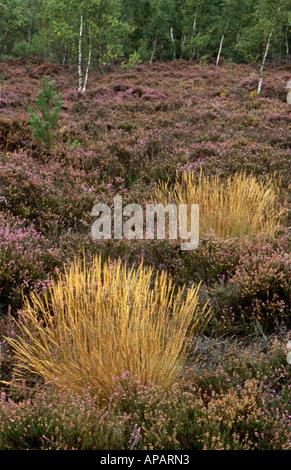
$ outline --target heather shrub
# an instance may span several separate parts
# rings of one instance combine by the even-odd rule
[[[0,320],[0,353],[1,357],[0,366],[0,373],[1,381],[5,382],[11,381],[12,377],[11,372],[13,368],[13,356],[10,347],[6,338],[9,336],[12,337],[16,334],[15,328],[15,324],[10,315],[4,316],[1,315]],[[0,391],[2,388],[2,383],[0,383]]]
[[[195,338],[208,321],[210,313],[206,305],[202,308],[198,308],[198,300],[199,286],[188,289],[181,288],[177,290],[165,271],[153,278],[153,269],[145,268],[142,263],[137,270],[130,269],[118,262],[113,264],[108,261],[103,264],[100,256],[94,258],[91,267],[76,261],[67,272],[51,285],[43,296],[34,293],[25,301],[19,325],[21,335],[16,339],[9,339],[15,353],[16,361],[15,374],[20,377],[29,372],[42,376],[46,382],[53,383],[60,387],[70,387],[78,393],[89,390],[107,400],[113,392],[114,386],[113,377],[117,377],[125,370],[138,377],[142,385],[147,385],[149,381],[165,388],[170,387],[179,374]]]
[[[234,276],[239,265],[244,265],[253,255],[258,256],[270,256],[276,253],[287,253],[290,248],[290,238],[288,234],[288,228],[281,231],[274,233],[274,236],[268,236],[260,233],[252,237],[236,238],[229,238],[225,239],[218,236],[211,230],[201,238],[197,249],[192,252],[184,253],[184,256],[187,261],[186,267],[190,274],[211,285],[221,279],[226,281]]]
[[[160,385],[149,384],[149,386],[144,386],[134,377],[133,377],[126,371],[116,382],[117,386],[111,397],[110,404],[110,408],[115,416],[126,414],[131,415],[131,422],[135,424],[136,429],[133,438],[133,443],[136,449],[149,450],[180,449],[180,443],[176,436],[181,426],[182,421],[185,426],[186,411],[188,406],[195,406],[196,398],[192,395],[186,393],[175,383],[171,389],[165,391]]]
[[[1,172],[0,176],[1,188],[1,193],[2,199],[0,203],[3,210],[8,211],[15,216],[27,219],[31,221],[39,216],[44,207],[53,204],[54,197],[51,191],[51,183],[47,184],[44,177],[44,172],[42,172],[43,179],[40,178],[40,168],[35,165],[31,165],[32,161],[23,162],[23,158],[27,157],[24,152],[19,155],[9,155],[7,161],[1,162]]]
[[[184,419],[184,424],[181,434],[188,449],[199,448],[205,450],[252,450],[289,449],[291,444],[290,425],[290,417],[286,405],[290,399],[290,373],[286,358],[287,349],[284,343],[276,338],[269,339],[264,336],[256,338],[250,342],[248,338],[241,342],[232,337],[224,340],[220,340],[209,338],[200,338],[198,349],[201,361],[194,370],[188,369],[189,385],[195,393],[196,403],[188,412],[188,419]],[[196,405],[198,399],[202,400],[200,408]]]
[[[275,412],[275,418],[272,410],[265,407],[265,398],[260,389],[260,385],[258,381],[254,379],[245,382],[243,386],[238,389],[231,389],[216,400],[209,400],[206,412],[197,419],[198,424],[202,425],[206,431],[200,440],[202,450],[257,450],[276,449],[287,450],[290,446],[290,433],[288,425],[288,421],[287,412],[278,407]]]
[[[10,119],[6,117],[0,116],[0,148],[6,151],[13,151],[22,147],[24,142],[28,139],[30,134],[29,125],[26,119],[23,118],[23,116],[19,116],[18,119]]]
[[[84,170],[71,167],[64,168],[59,162],[51,161],[45,165],[28,157],[26,152],[17,152],[13,154],[8,154],[7,159],[0,161],[0,208],[6,212],[34,223],[35,228],[51,237],[53,233],[59,233],[70,227],[75,227],[77,222],[81,225],[82,221],[91,210],[94,204],[95,197],[95,189],[92,183],[92,175],[90,175],[91,181],[87,181]]]
[[[224,349],[219,342],[216,347],[210,342],[204,353],[208,356],[207,364],[202,357],[203,369],[199,371],[200,364],[185,369],[183,379],[167,390],[156,384],[143,385],[136,376],[127,371],[113,378],[114,388],[106,406],[90,393],[74,394],[71,389],[45,388],[31,392],[21,389],[22,399],[11,399],[11,392],[1,394],[0,409],[0,449],[17,449],[100,450],[104,449],[147,450],[289,450],[291,445],[290,422],[287,404],[290,400],[290,374],[286,360],[286,348],[282,342],[275,339],[266,343],[261,338],[255,346],[243,346],[236,341]]]
[[[27,397],[17,404],[2,391],[0,403],[0,450],[100,450],[104,449],[117,450],[127,447],[127,443],[130,439],[127,415],[112,416],[105,410],[99,410],[97,400],[89,395],[80,395],[74,394],[69,390],[44,389],[36,393],[31,397]]]
[[[274,327],[279,327],[283,325],[290,328],[290,288],[288,279],[290,278],[290,255],[285,252],[279,252],[264,253],[263,250],[258,253],[246,253],[241,255],[239,262],[236,267],[234,275],[228,279],[222,278],[208,290],[215,316],[216,319],[224,329],[229,331],[236,330],[243,331],[247,328],[256,328],[259,324],[265,332],[272,332]]]
[[[213,366],[195,374],[197,387],[204,391],[209,411],[208,418],[212,415],[214,427],[213,431],[214,435],[226,425],[226,421],[233,421],[233,426],[229,423],[226,427],[232,431],[226,433],[225,437],[229,442],[232,432],[237,428],[233,435],[234,441],[239,445],[245,441],[244,449],[289,449],[291,444],[290,437],[290,417],[286,405],[290,400],[290,370],[286,360],[287,348],[283,341],[276,338],[269,338],[265,337],[258,337],[251,342],[246,340],[241,343],[235,339],[226,341],[226,345],[218,343],[218,350],[214,347],[210,339],[208,347],[201,347],[204,353]],[[211,448],[211,432],[205,439],[205,448]],[[225,443],[219,448],[224,449],[228,448]],[[215,412],[213,405],[218,407]],[[212,445],[216,446],[214,438]]]
[[[136,180],[142,180],[149,184],[153,181],[157,181],[165,175],[176,174],[176,167],[179,157],[175,152],[171,136],[166,132],[157,128],[149,129],[144,129],[140,130],[133,135],[121,136],[119,132],[111,132],[109,146],[111,162],[116,155],[117,159],[110,167],[109,171],[112,176],[120,176],[126,179],[127,183]]]
[[[177,281],[183,277],[184,282],[190,283],[192,279],[196,282],[204,281],[200,290],[203,299],[209,299],[214,312],[209,328],[215,327],[216,331],[239,332],[244,332],[246,327],[253,329],[257,327],[259,322],[265,331],[271,331],[273,327],[283,324],[287,327],[289,323],[290,301],[290,289],[288,285],[288,279],[290,275],[290,237],[287,227],[271,236],[260,234],[253,237],[222,239],[211,232],[201,238],[198,248],[194,251],[180,254],[179,259],[184,268],[176,273]],[[168,261],[167,268],[172,264]],[[174,257],[173,252],[169,257]]]
[[[286,101],[285,85],[290,78],[287,66],[267,67],[262,94],[257,97],[257,69],[250,65],[202,66],[182,60],[135,67],[134,73],[125,73],[119,68],[102,75],[92,67],[89,87],[85,95],[73,90],[74,66],[67,64],[60,66],[32,57],[1,61],[0,134],[0,367],[2,398],[0,405],[0,449],[181,449],[290,450],[290,372],[284,342],[277,340],[268,345],[268,335],[275,332],[284,339],[290,326],[290,236],[284,216],[274,222],[278,213],[289,206],[290,164],[290,110]],[[213,212],[228,230],[226,234],[214,227],[214,218],[201,236],[198,248],[190,252],[181,251],[180,240],[93,240],[90,233],[92,207],[98,202],[112,205],[115,194],[122,195],[124,204],[154,202],[155,186],[173,188],[191,176],[195,189],[202,181],[210,188],[203,201],[209,205],[213,196]],[[55,133],[58,137],[49,157],[42,153],[32,138],[27,110],[39,91],[40,79],[47,75],[57,77],[55,86],[62,93],[63,107]],[[180,331],[172,316],[174,304],[181,315],[188,288],[192,291],[201,282],[196,307],[186,314]],[[196,331],[192,341],[191,332],[207,301],[213,313],[196,347]],[[106,274],[109,287],[88,268],[98,254],[112,262]],[[85,259],[88,270],[78,285],[69,275],[71,262],[80,256]],[[155,273],[165,277],[164,270],[173,286],[157,292],[160,284],[154,284]],[[230,209],[225,202],[236,188],[235,177],[241,178],[242,187]],[[151,283],[142,285],[143,276],[130,278],[131,266],[145,274],[152,272]],[[187,353],[185,357],[175,352],[175,327]],[[16,370],[27,381],[25,391],[13,381]],[[216,210],[215,194],[221,197],[228,213]],[[106,401],[94,396],[100,388],[106,391]],[[184,294],[177,300],[178,286],[184,287]],[[215,180],[221,192],[210,191]],[[121,278],[114,278],[119,261]],[[165,373],[173,381],[165,386]],[[13,345],[22,346],[21,357]],[[230,224],[230,217],[235,215],[237,222]],[[22,292],[30,297],[23,303]],[[145,314],[155,309],[149,320]]]
[[[200,242],[197,249],[191,252],[185,252],[183,256],[187,271],[188,278],[194,278],[207,284],[208,285],[212,285],[221,279],[226,280],[233,276],[240,259],[241,253],[241,249],[239,239],[231,238],[224,239],[216,235],[212,229],[210,229],[209,233],[201,237]]]
[[[13,307],[13,311],[21,305],[23,292],[27,293],[32,289],[41,290],[46,287],[55,269],[61,265],[60,254],[58,250],[52,247],[48,240],[31,225],[27,225],[21,220],[12,218],[7,220],[1,216],[0,235],[0,303],[2,307],[9,305]]]
[[[204,390],[208,396],[212,393],[221,395],[233,388],[239,389],[246,381],[259,380],[262,388],[265,392],[270,391],[269,399],[274,398],[279,401],[285,402],[290,392],[289,379],[290,373],[288,364],[286,360],[287,351],[286,344],[275,335],[270,337],[266,336],[258,335],[251,340],[249,335],[242,339],[228,337],[218,340],[214,338],[201,338],[199,342],[197,351],[200,355],[201,359],[195,370],[193,378],[197,386]],[[272,393],[276,390],[276,396]]]
[[[235,275],[230,279],[226,294],[228,307],[232,307],[233,311],[239,312],[242,319],[245,317],[253,318],[261,323],[267,328],[271,328],[276,322],[279,323],[283,321],[289,323],[288,316],[290,309],[291,294],[289,281],[291,273],[290,255],[287,253],[274,253],[270,255],[262,254],[247,256],[247,259],[241,259],[240,265],[237,267]]]

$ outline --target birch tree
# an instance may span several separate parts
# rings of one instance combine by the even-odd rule
[[[176,23],[175,25],[176,2],[173,0],[150,0],[150,7],[151,11],[148,26],[149,33],[152,38],[152,48],[150,58],[150,66],[152,64],[157,52],[158,43],[159,41],[161,46],[164,45],[168,48],[171,43],[173,53],[172,58],[176,58],[176,42],[175,37],[176,33],[175,29]]]
[[[87,87],[90,68],[94,60],[101,68],[113,59],[121,56],[124,44],[128,35],[132,30],[131,26],[122,18],[122,0],[50,0],[47,6],[51,23],[51,30],[55,31],[55,40],[66,46],[66,50],[71,49],[71,60],[76,61],[78,68],[78,89],[80,93],[84,93]]]
[[[250,18],[250,25],[243,29],[240,41],[238,47],[243,57],[247,62],[260,63],[259,76],[258,80],[257,93],[261,94],[263,83],[265,68],[270,52],[274,53],[276,46],[280,48],[280,44],[285,37],[286,33],[286,21],[288,21],[288,10],[290,13],[290,8],[291,4],[290,0],[258,0],[256,7]]]
[[[185,10],[185,21],[187,24],[187,38],[184,52],[188,54],[189,61],[196,60],[204,61],[213,56],[217,56],[216,50],[218,36],[221,40],[220,28],[221,30],[221,0],[214,0],[210,2],[206,0],[187,0],[187,4]]]
[[[0,3],[0,41],[2,44],[2,52],[5,56],[9,52],[8,47],[12,50],[13,42],[17,33],[22,27],[24,23],[24,19],[25,13],[22,3],[18,0],[2,0]],[[12,44],[9,44],[11,40]]]
[[[219,64],[221,53],[225,36],[227,32],[229,25],[230,20],[228,19],[227,21],[221,37],[219,48],[219,49],[216,61],[216,66],[220,65]]]
[[[92,41],[91,28],[91,24],[89,24],[88,29],[88,57],[85,74],[84,76],[83,71],[83,31],[84,23],[83,14],[83,10],[80,13],[80,27],[79,32],[78,55],[78,66],[79,82],[78,91],[83,94],[86,90],[88,79],[89,71],[91,63],[92,51]]]
[[[80,25],[79,36],[78,55],[78,64],[79,82],[78,92],[82,91],[83,78],[82,69],[82,49],[83,29],[83,13],[81,10],[80,17]]]
[[[223,48],[226,47],[226,57],[232,59],[234,51],[237,49],[242,28],[247,25],[251,14],[254,2],[249,0],[224,0],[221,4],[221,10],[217,19],[216,17],[217,29],[220,35],[218,52],[216,58],[216,64],[218,67]],[[226,38],[227,40],[227,44],[225,44]]]
[[[260,65],[258,92],[261,90],[265,66],[268,61],[285,59],[290,62],[290,46],[291,0],[131,0],[0,0],[0,55],[40,55],[60,63],[74,63],[77,67],[78,79],[77,86],[81,93],[85,92],[90,79],[90,68],[98,65],[102,71],[108,70],[113,60],[118,57],[127,59],[135,54],[151,65],[156,59],[167,60],[182,58],[204,62],[213,59],[218,66],[221,62],[222,55],[227,60],[239,62],[252,62]]]
[[[274,15],[273,20],[270,21],[269,32],[264,53],[263,58],[260,69],[260,74],[257,92],[259,95],[261,92],[263,82],[264,70],[265,65],[269,50],[271,42],[272,36],[274,35],[276,27],[279,14],[281,10],[281,0],[278,3],[277,14]]]

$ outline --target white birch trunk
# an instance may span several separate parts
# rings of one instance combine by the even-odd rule
[[[263,83],[264,69],[265,64],[269,49],[271,41],[272,36],[274,32],[274,29],[272,29],[269,35],[265,51],[263,59],[260,70],[260,75],[257,92],[258,96],[261,92],[262,86]],[[281,6],[280,4],[278,8],[278,13],[280,12]],[[281,2],[280,3],[281,5]]]
[[[290,50],[289,46],[288,33],[288,26],[286,26],[286,36],[285,34],[286,42],[286,62],[289,63],[290,57]]]
[[[240,37],[241,31],[240,29],[239,29],[236,39],[235,45],[231,55],[231,62],[233,61],[233,57],[235,52],[236,52]]]
[[[32,20],[31,20],[28,31],[28,44],[31,45],[32,29]]]
[[[156,33],[156,36],[155,36],[153,48],[150,60],[150,64],[149,65],[151,66],[153,62],[154,57],[157,43],[157,39],[158,33]]]
[[[219,50],[217,57],[216,64],[217,67],[219,64],[220,58],[222,49],[225,36],[228,28],[229,22],[229,20],[225,29],[221,38]]]
[[[67,55],[68,47],[67,49],[67,44],[66,42],[65,49],[62,63],[64,64],[62,65],[66,64],[67,59]]]
[[[82,91],[82,95],[86,90],[88,79],[89,69],[91,64],[92,48],[91,32],[91,28],[89,28],[89,48],[88,61],[85,76],[84,83]]]
[[[171,27],[170,30],[171,39],[173,47],[173,59],[177,58],[176,57],[176,53],[175,42],[173,31],[173,27]]]
[[[257,92],[259,94],[261,93],[262,85],[263,81],[264,69],[265,64],[269,49],[271,40],[273,34],[273,30],[272,30],[269,35],[265,51],[263,59],[260,70],[260,75],[258,87]]]
[[[197,7],[193,23],[192,31],[191,40],[193,40],[196,29],[197,22],[198,8],[199,7]]]
[[[186,40],[187,37],[185,33],[183,33],[181,39],[181,50],[180,59],[182,59],[184,51],[184,47]]]
[[[4,55],[6,55],[7,49],[7,30],[4,34],[3,43],[3,51]]]
[[[82,45],[83,27],[83,15],[81,15],[80,20],[80,24],[79,43],[79,57],[78,64],[79,80],[79,84],[78,91],[81,92],[82,90],[83,77],[82,72]]]
[[[191,38],[191,44],[194,38],[195,33],[197,24],[198,8],[197,6],[193,24]],[[196,50],[196,49],[195,45],[192,52],[192,55],[189,60],[190,62],[195,59],[194,58]]]

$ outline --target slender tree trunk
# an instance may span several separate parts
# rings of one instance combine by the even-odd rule
[[[80,22],[79,43],[79,55],[78,64],[79,80],[79,84],[78,91],[81,92],[82,90],[83,77],[82,72],[82,45],[83,27],[83,16],[81,13]]]
[[[62,63],[64,64],[62,65],[66,64],[67,60],[68,47],[67,42],[68,41],[66,41],[64,54]]]
[[[260,75],[257,92],[258,96],[261,92],[262,86],[263,81],[264,71],[265,64],[269,49],[271,41],[274,31],[274,29],[272,29],[270,33],[268,38],[266,47],[263,59],[260,70]],[[278,8],[278,13],[280,12],[281,6],[281,1],[280,4]]]
[[[158,31],[155,36],[153,47],[150,60],[150,64],[149,65],[151,66],[153,62],[154,57],[156,49],[157,42],[158,36]]]
[[[228,21],[225,29],[221,38],[219,50],[217,57],[216,64],[217,67],[219,64],[220,58],[223,45],[223,44],[227,30],[229,25],[229,21]]]
[[[288,35],[289,27],[287,24],[286,29],[285,37],[286,39],[286,62],[289,63],[290,61],[290,55],[289,40]]]
[[[6,55],[7,49],[7,30],[4,34],[3,43],[3,51],[4,55]]]
[[[180,59],[184,58],[183,57],[184,49],[184,47],[186,40],[187,37],[185,33],[183,33],[181,39],[181,50]]]
[[[101,41],[99,36],[98,38],[98,45],[99,55],[98,60],[99,68],[101,73],[104,74],[103,65],[102,67],[103,57],[103,53]]]
[[[173,32],[173,27],[171,27],[170,30],[171,39],[173,47],[173,59],[177,58],[176,57],[176,53],[175,40]]]
[[[32,20],[31,20],[28,31],[28,44],[31,45],[32,31]]]
[[[265,51],[263,59],[260,70],[260,75],[258,87],[257,92],[259,95],[261,92],[262,84],[263,82],[264,68],[270,45],[271,39],[273,34],[273,30],[272,30],[269,35]]]
[[[198,8],[197,6],[196,10],[193,23],[191,38],[191,44],[192,44],[194,37],[196,29],[197,24]],[[190,61],[194,60],[194,58],[196,51],[196,46],[193,47],[192,55],[189,60]]]
[[[233,61],[233,57],[235,53],[239,42],[241,31],[240,29],[239,29],[236,39],[235,45],[231,55],[231,62]]]
[[[193,23],[191,38],[191,40],[193,40],[196,29],[197,22],[198,8],[197,6],[196,11]]]
[[[82,91],[83,94],[86,90],[88,78],[89,70],[91,64],[92,48],[91,30],[91,28],[89,28],[89,50],[88,61],[85,76],[84,85]]]

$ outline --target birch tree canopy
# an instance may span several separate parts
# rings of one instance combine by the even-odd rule
[[[268,62],[278,63],[283,60],[290,64],[291,16],[291,0],[200,0],[8,0],[0,0],[0,57],[43,56],[49,60],[61,63],[71,63],[78,66],[78,81],[76,85],[81,93],[86,90],[91,67],[99,67],[101,71],[108,70],[115,59],[127,62],[142,61],[151,65],[156,61],[163,61],[183,59],[200,63],[211,62],[219,66],[225,61],[240,63],[253,63],[258,65],[258,94],[261,90],[265,67]]]

